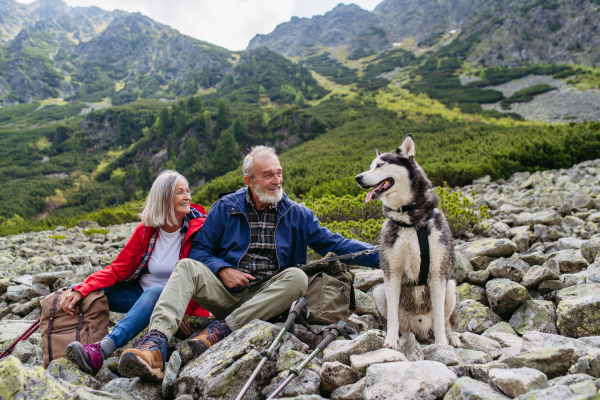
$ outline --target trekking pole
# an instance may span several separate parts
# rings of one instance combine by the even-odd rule
[[[282,339],[286,332],[293,333],[295,329],[294,321],[304,310],[307,318],[309,314],[308,303],[305,298],[301,298],[292,304],[287,320],[277,336],[268,349],[261,351],[262,359],[238,395],[235,400],[241,400],[258,374],[261,369],[268,359],[272,357],[276,347]]]
[[[39,318],[22,334],[10,345],[0,354],[0,359],[1,359],[10,355],[18,343],[19,342],[27,339],[39,328],[40,324],[41,318]]]
[[[304,368],[322,351],[334,340],[341,334],[345,339],[352,340],[348,333],[354,333],[354,330],[341,320],[336,324],[330,325],[323,330],[323,332],[327,332],[318,346],[304,361],[297,366],[290,369],[289,375],[279,387],[269,396],[267,400],[274,399],[295,377],[299,376]]]

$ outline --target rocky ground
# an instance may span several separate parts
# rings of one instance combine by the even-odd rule
[[[510,179],[491,182],[487,176],[462,189],[466,195],[475,189],[477,205],[489,205],[491,218],[480,222],[465,240],[456,240],[454,278],[458,283],[460,348],[417,341],[411,336],[399,351],[383,348],[385,328],[369,293],[384,280],[381,270],[354,269],[357,307],[349,322],[357,331],[352,340],[337,339],[282,393],[282,397],[302,399],[509,399],[596,399],[600,397],[600,264],[596,257],[600,250],[600,160],[585,162],[567,170],[514,174]],[[255,320],[195,360],[185,338],[173,338],[168,345],[170,356],[167,377],[160,386],[120,377],[116,367],[121,348],[94,378],[81,372],[65,359],[54,360],[47,370],[43,370],[40,333],[19,344],[11,356],[0,362],[0,399],[68,398],[83,399],[234,399],[260,359],[260,353],[278,333],[280,325]],[[112,226],[108,235],[82,233],[93,223],[82,221],[80,227],[0,238],[0,350],[40,316],[39,301],[52,290],[79,281],[111,261],[131,234],[134,224]],[[273,358],[267,363],[246,395],[247,399],[265,399],[287,375],[287,370],[303,360],[320,339],[300,326],[294,336],[288,333]],[[193,318],[192,327],[197,333],[211,321],[207,318]],[[112,313],[113,324],[122,316]],[[138,339],[134,339],[126,348],[135,345]]]

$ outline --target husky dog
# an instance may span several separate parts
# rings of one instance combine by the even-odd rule
[[[449,279],[454,266],[453,243],[448,224],[442,212],[436,208],[438,201],[437,196],[430,190],[432,186],[421,167],[415,160],[415,139],[409,133],[397,149],[383,154],[376,148],[377,156],[372,163],[370,169],[356,176],[357,183],[364,189],[372,189],[366,196],[366,204],[375,199],[382,199],[384,215],[388,218],[383,225],[381,235],[381,262],[384,273],[384,284],[376,287],[372,293],[378,310],[387,321],[387,332],[385,347],[399,350],[411,332],[420,340],[427,340],[433,331],[435,343],[459,346],[460,342],[453,331],[457,322],[457,295],[455,282]],[[419,285],[421,262],[421,251],[416,230],[425,226],[430,249],[429,254],[430,264],[426,285]]]

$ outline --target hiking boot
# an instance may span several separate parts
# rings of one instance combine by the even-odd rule
[[[142,338],[140,345],[134,349],[128,349],[121,355],[118,366],[118,371],[120,375],[131,378],[140,377],[143,381],[158,382],[164,378],[164,362],[166,361],[167,339],[163,334],[156,330],[152,330]]]
[[[65,355],[67,359],[78,365],[81,370],[91,375],[95,375],[100,369],[104,360],[104,358],[100,346],[100,342],[84,345],[78,342],[72,342],[65,348]]]
[[[232,332],[225,322],[220,322],[217,320],[212,323],[196,337],[189,341],[188,344],[194,353],[195,357],[197,357],[202,354],[212,346],[226,337]]]

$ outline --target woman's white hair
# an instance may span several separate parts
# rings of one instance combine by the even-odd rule
[[[278,158],[276,151],[274,148],[262,145],[258,145],[251,148],[250,152],[245,156],[242,167],[244,176],[248,176],[252,178],[254,176],[253,171],[253,165],[256,157],[263,155],[271,155]]]
[[[142,221],[146,226],[153,227],[158,227],[168,225],[175,225],[177,222],[174,210],[174,205],[173,201],[178,180],[182,180],[189,184],[185,177],[173,170],[165,170],[158,175],[153,183],[148,196],[144,204],[144,208],[140,215]]]

